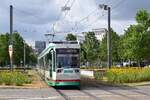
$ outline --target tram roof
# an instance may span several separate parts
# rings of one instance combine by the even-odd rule
[[[49,53],[49,51],[53,48],[57,48],[55,49],[60,48],[80,48],[79,42],[77,41],[59,41],[61,42],[57,41],[55,41],[49,44],[48,45],[43,51],[39,54],[38,59],[40,59],[45,56],[45,55]]]

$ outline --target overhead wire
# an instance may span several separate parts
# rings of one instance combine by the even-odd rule
[[[118,7],[124,2],[126,1],[124,0],[120,0],[122,1],[119,1],[116,5],[112,7],[112,10],[116,9]],[[85,17],[78,22],[80,22],[86,19],[94,13],[94,10]],[[86,26],[87,27],[92,26],[93,23],[94,25],[94,23],[99,21],[96,21],[100,19],[98,17],[97,19],[93,21],[93,22]],[[101,16],[103,16],[107,15],[105,14],[103,15]],[[107,0],[107,1],[108,1],[109,0]]]
[[[82,19],[78,21],[80,22],[86,19],[94,13],[97,12],[95,11],[99,9],[97,8],[95,9],[88,14],[88,15],[82,18],[80,18]],[[109,0],[106,0],[105,3],[108,3]]]
[[[75,23],[75,27],[79,26],[77,25],[79,24],[90,17],[91,16],[99,9],[97,8],[92,11],[86,16],[82,18],[78,21],[73,22]],[[24,14],[26,14],[33,17],[37,19],[41,19],[40,20],[42,19],[38,16],[32,14],[34,13],[26,12],[26,11],[15,8],[15,10]],[[52,29],[55,35],[56,32],[55,27],[55,26],[57,22],[58,20],[59,22],[60,17],[62,13],[62,12],[58,15],[57,20],[57,21],[53,24]],[[124,2],[127,0],[122,0],[120,1],[116,4],[116,5],[112,7],[112,10],[116,9],[118,7]],[[89,25],[87,26],[90,26],[96,22],[98,19],[99,21],[99,17],[95,20]],[[73,0],[70,6],[70,8],[72,8],[75,2],[75,0]],[[66,6],[69,4],[70,0],[67,0],[65,4],[63,5]],[[69,11],[65,13],[64,18],[66,17],[69,12]]]
[[[74,0],[71,2],[70,9],[70,11],[73,6],[75,2],[75,0]],[[67,11],[62,19],[62,20],[65,19],[65,18],[67,15],[69,11]],[[66,4],[64,5],[67,6],[70,0],[68,0]],[[69,22],[71,22],[70,20]],[[54,26],[55,26],[55,25],[54,24]],[[53,27],[53,29],[54,29],[54,28]],[[56,33],[56,32],[55,31],[55,33]]]
[[[117,8],[127,0],[121,0],[121,1],[117,3],[114,7],[112,7],[113,10]]]
[[[67,0],[64,6],[68,6],[67,5],[70,1],[71,0]]]
[[[73,6],[75,2],[75,0],[73,0],[70,6],[70,11]],[[65,18],[67,15],[69,11],[68,10],[65,14],[63,19],[65,19]]]
[[[14,9],[15,11],[20,13],[25,14],[28,16],[34,17],[35,19],[40,20],[42,19],[38,16],[32,14],[34,13],[27,12],[23,10],[19,9],[18,10],[15,6]],[[56,19],[57,19],[57,21],[52,25],[52,29],[54,34],[53,35],[55,34],[55,26],[57,22],[58,20],[59,22],[60,17],[62,13],[60,13]],[[70,1],[71,0],[67,0],[65,4],[63,5],[66,6],[67,6]],[[73,3],[70,5],[73,6]],[[35,32],[35,31],[34,30],[34,32]]]
[[[62,14],[62,10],[57,18],[57,21],[53,24],[52,28],[53,32],[53,35],[52,42],[56,33],[55,26],[59,20]],[[67,0],[64,6],[62,7],[66,7],[70,1],[71,0]],[[65,15],[66,17],[66,14]]]
[[[97,9],[98,8],[95,9],[92,11],[86,16],[82,18],[80,18],[82,19],[78,21],[79,23],[85,20],[94,13]]]
[[[38,16],[32,14],[34,13],[27,12],[23,10],[19,9],[16,8],[16,7],[12,7],[14,8],[14,11],[16,11],[20,13],[25,14],[29,16],[33,17],[39,20],[40,20],[42,19]]]
[[[95,25],[97,21],[98,23],[99,18],[104,16],[105,15],[100,15],[102,16],[97,17],[93,22],[86,26],[87,27],[91,27],[94,23]]]
[[[26,14],[26,16],[34,17],[35,19],[40,20],[42,19],[38,16],[32,14],[34,13],[27,12],[23,10],[19,9],[18,9],[15,7],[13,7],[14,12],[16,11],[18,13]],[[23,32],[27,32],[27,30],[25,29],[23,29]],[[32,30],[32,32],[36,32],[36,30]],[[15,15],[16,14],[14,14],[14,15]]]

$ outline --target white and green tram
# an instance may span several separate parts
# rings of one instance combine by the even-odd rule
[[[38,67],[39,71],[44,78],[48,85],[53,86],[80,86],[80,62],[79,58],[80,46],[78,42],[53,42],[48,45],[46,49],[44,49],[42,53],[38,56]]]

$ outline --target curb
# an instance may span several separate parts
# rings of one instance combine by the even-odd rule
[[[126,83],[122,85],[124,85],[133,87],[138,86],[143,86],[150,85],[150,82],[141,82],[139,83]]]
[[[0,86],[0,89],[37,89],[46,88],[44,87],[29,87],[17,86]]]

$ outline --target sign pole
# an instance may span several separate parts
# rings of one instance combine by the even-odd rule
[[[12,72],[13,70],[13,40],[12,36],[13,32],[13,7],[14,6],[10,5],[10,41],[9,48],[10,62],[10,68]]]

